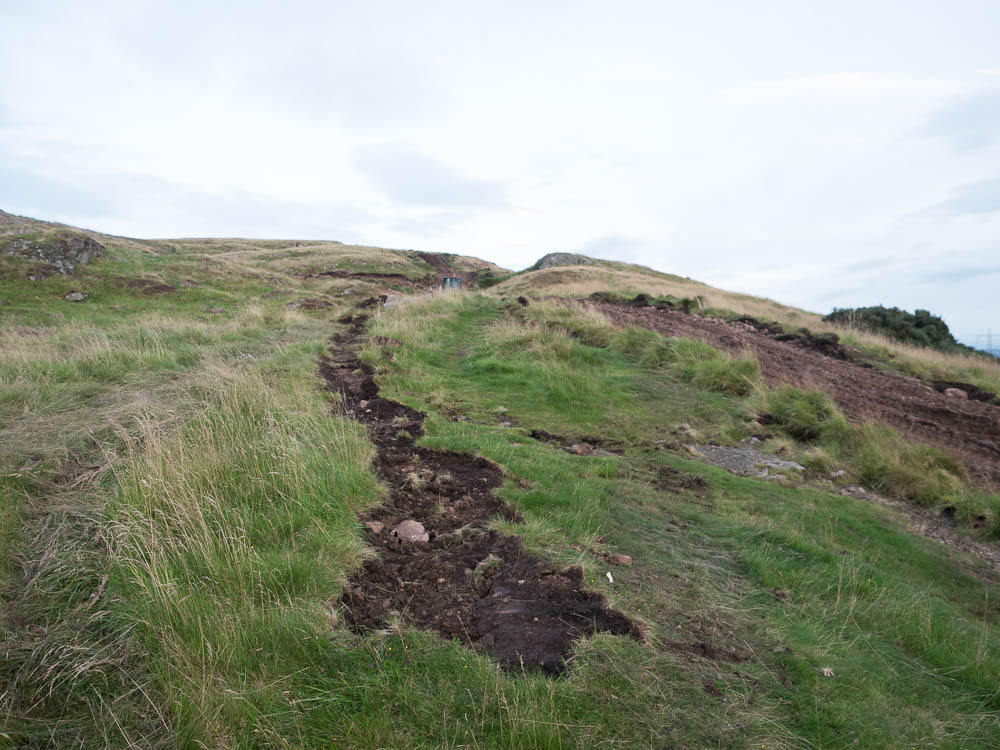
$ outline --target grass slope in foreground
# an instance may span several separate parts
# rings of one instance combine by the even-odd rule
[[[43,301],[20,295],[16,314],[39,333],[11,334],[0,358],[6,575],[3,587],[0,746],[21,747],[654,747],[994,747],[1000,736],[996,688],[1000,667],[996,577],[983,564],[908,533],[893,512],[816,486],[784,486],[738,477],[673,453],[679,430],[726,442],[747,434],[744,380],[754,377],[751,364],[726,365],[703,352],[679,363],[674,353],[642,345],[587,311],[533,303],[523,310],[477,294],[425,296],[378,314],[370,332],[404,342],[390,353],[367,347],[385,395],[428,410],[426,444],[482,454],[503,466],[509,478],[500,492],[524,514],[525,523],[508,528],[541,554],[584,566],[589,583],[646,628],[647,643],[605,636],[581,642],[567,674],[559,679],[499,672],[489,659],[396,622],[361,637],[346,630],[335,606],[344,581],[366,555],[356,514],[381,496],[368,465],[371,447],[357,427],[336,417],[321,392],[315,362],[340,305],[308,314],[285,303],[313,292],[290,276],[284,298],[240,259],[229,260],[222,275],[199,257],[128,255],[134,272],[196,282],[165,298],[130,292],[112,268],[84,272],[94,298],[117,295],[119,309],[58,306],[59,290]],[[536,428],[576,441],[595,435],[623,449],[622,456],[577,456],[527,435]],[[611,551],[632,555],[632,568],[614,568],[612,585],[602,555]]]

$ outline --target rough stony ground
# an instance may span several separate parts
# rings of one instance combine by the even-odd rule
[[[939,392],[915,379],[887,373],[849,361],[840,347],[825,340],[804,338],[779,342],[776,333],[760,330],[749,322],[728,322],[673,310],[631,306],[596,300],[594,305],[617,324],[647,327],[669,336],[699,339],[735,354],[749,349],[759,358],[763,377],[770,383],[786,382],[800,386],[821,388],[829,393],[853,422],[869,419],[891,424],[912,438],[934,445],[961,458],[978,484],[993,488],[1000,486],[1000,406],[973,399],[960,399]]]
[[[749,446],[698,445],[693,449],[708,462],[726,469],[736,474],[750,477],[765,478],[778,475],[783,471],[792,470],[803,471],[804,467],[796,462],[779,459],[773,456],[761,452]]]
[[[492,492],[503,482],[501,468],[480,457],[417,447],[414,440],[422,434],[425,415],[397,402],[381,398],[373,378],[364,371],[354,351],[364,334],[364,316],[357,316],[346,333],[333,339],[333,354],[320,364],[328,388],[341,394],[344,413],[364,423],[377,449],[376,470],[391,491],[388,500],[365,519],[369,542],[379,553],[349,580],[342,598],[350,625],[360,631],[384,627],[395,613],[406,621],[491,654],[505,667],[560,672],[576,638],[600,631],[640,638],[639,629],[629,618],[609,608],[603,596],[583,590],[583,571],[578,567],[558,568],[524,551],[520,539],[487,529],[492,517],[516,518],[514,511]]]

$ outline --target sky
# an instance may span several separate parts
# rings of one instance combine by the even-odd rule
[[[547,252],[568,251],[632,262],[820,312],[839,307],[881,304],[932,310],[969,344],[1000,321],[1000,6],[995,1],[701,0],[697,2],[381,2],[253,2],[0,0],[0,210],[133,237],[232,236],[331,240],[475,255],[520,270]]]

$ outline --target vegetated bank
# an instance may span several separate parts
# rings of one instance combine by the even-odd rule
[[[688,446],[743,446],[759,435],[767,448],[781,450],[780,434],[796,430],[806,443],[784,438],[784,451],[811,450],[837,418],[827,402],[757,402],[767,366],[743,352],[615,323],[595,308],[460,293],[407,298],[412,282],[435,270],[413,254],[323,243],[231,240],[138,242],[98,236],[105,253],[70,273],[29,274],[36,260],[2,255],[4,332],[0,363],[3,548],[0,686],[0,747],[443,747],[745,746],[994,747],[997,740],[997,574],[983,561],[910,532],[903,512],[842,493],[857,468],[833,451],[780,480],[743,477],[702,461]],[[341,604],[345,589],[376,551],[361,520],[374,518],[391,490],[370,470],[376,447],[324,389],[316,365],[355,300],[393,292],[395,304],[373,313],[360,359],[373,370],[379,397],[425,413],[413,450],[476,457],[443,474],[478,465],[497,467],[495,495],[520,516],[490,520],[485,532],[520,537],[523,549],[561,569],[579,565],[583,585],[642,627],[644,640],[606,633],[578,639],[560,677],[501,670],[489,654],[412,626],[393,601],[378,628],[357,633]],[[436,500],[426,526],[450,505],[447,477],[425,474],[402,478]]]

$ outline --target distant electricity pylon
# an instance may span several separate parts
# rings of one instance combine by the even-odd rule
[[[996,357],[1000,357],[1000,347],[995,347],[992,329],[988,329],[986,334],[977,335],[977,348],[978,348],[991,354]],[[985,346],[980,346],[980,342],[984,342]],[[1000,335],[998,335],[998,339],[1000,339]]]

